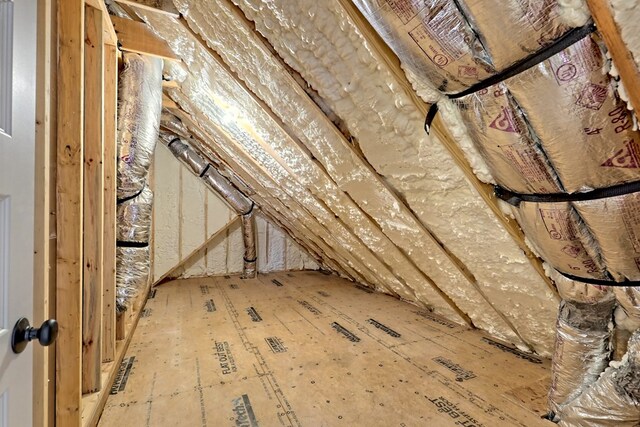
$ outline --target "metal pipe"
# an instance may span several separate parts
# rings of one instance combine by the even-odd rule
[[[173,130],[175,132],[161,131],[160,140],[166,143],[172,154],[186,165],[212,189],[224,199],[234,210],[237,214],[242,216],[242,235],[245,249],[243,259],[243,278],[254,278],[256,274],[256,228],[253,210],[255,204],[243,192],[238,189],[225,177],[217,170],[217,166],[207,162],[192,148],[179,137],[176,133],[184,134],[180,123],[176,122],[172,116],[163,116],[163,128]]]

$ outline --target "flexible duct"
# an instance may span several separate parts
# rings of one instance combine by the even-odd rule
[[[585,426],[614,427],[637,427],[640,423],[640,329],[634,333],[629,341],[627,354],[618,366],[609,367],[591,387],[567,406],[564,411],[560,426],[566,427]]]
[[[212,189],[224,199],[242,218],[242,235],[245,249],[243,259],[243,278],[252,278],[256,276],[256,229],[253,209],[255,204],[239,190],[230,183],[228,179],[219,173],[215,166],[209,163],[187,144],[173,133],[161,132],[161,140],[165,142],[173,155],[184,163]],[[174,120],[172,125],[168,122],[163,121],[163,127],[183,134],[184,130]]]
[[[614,83],[604,72],[606,61],[602,42],[596,33],[588,35],[589,27],[574,32],[557,17],[567,16],[565,2],[555,1],[536,2],[513,0],[501,2],[474,0],[354,0],[357,6],[399,57],[408,77],[421,96],[430,101],[461,92],[552,44],[564,35],[570,35],[571,42],[518,74],[456,100],[462,121],[477,150],[483,157],[495,181],[504,188],[526,194],[575,193],[640,180],[640,137],[623,102],[617,96]],[[524,201],[512,209],[533,248],[558,271],[578,277],[606,280],[640,279],[640,195],[629,194],[594,201],[542,203]],[[570,280],[570,290],[560,306],[550,402],[551,409],[560,412],[573,401],[583,400],[582,417],[590,419],[587,403],[596,401],[605,387],[592,385],[608,363],[611,334],[609,329],[614,303],[612,290],[600,295],[597,288]],[[638,307],[635,291],[616,292],[626,319],[633,319]],[[637,406],[627,406],[624,410],[637,412]],[[586,19],[574,20],[574,24],[585,25]],[[584,425],[573,418],[574,425]]]
[[[148,284],[150,263],[149,247],[152,212],[153,194],[146,184],[147,176],[158,136],[162,97],[162,60],[141,55],[125,53],[123,56],[124,68],[120,76],[118,122],[117,227],[116,276],[116,310],[121,312],[127,309],[135,295]]]
[[[117,242],[137,243],[144,244],[150,241],[150,230],[153,202],[153,193],[146,184],[142,191],[135,198],[124,201],[117,205],[117,222],[118,226],[117,233]]]
[[[609,327],[615,302],[613,295],[607,300],[593,304],[565,300],[561,302],[558,316],[556,346],[552,367],[552,382],[549,394],[549,405],[551,410],[562,418],[564,406],[571,402],[596,380],[608,364],[611,351],[611,342],[612,332]]]
[[[461,91],[497,73],[530,53],[551,42],[569,29],[558,20],[554,9],[555,1],[540,2],[515,0],[495,1],[469,0],[419,0],[353,0],[355,4],[401,60],[403,66],[414,79],[412,83],[420,88],[430,87],[444,93],[453,93]],[[432,101],[440,97],[434,93]]]
[[[123,201],[117,205],[117,237],[116,280],[117,285],[116,292],[116,308],[119,313],[125,311],[131,300],[147,283],[149,271],[149,245],[151,230],[153,195],[152,191],[145,185],[142,191],[134,198]]]
[[[117,190],[118,199],[123,199],[135,195],[144,187],[158,136],[162,103],[162,59],[135,54],[123,54],[124,68],[120,76],[118,120],[118,167]]]

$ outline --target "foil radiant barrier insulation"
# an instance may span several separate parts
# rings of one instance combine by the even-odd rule
[[[562,23],[558,15],[558,0],[458,0],[457,2],[465,17],[489,54],[493,66],[498,70],[503,70],[518,61],[540,50],[561,36],[571,28]]]
[[[602,279],[608,278],[597,247],[591,235],[570,203],[565,202],[551,203],[544,203],[522,202],[519,207],[513,209],[514,215],[537,253],[559,271],[575,276]]]
[[[609,367],[596,382],[565,408],[561,414],[560,426],[567,427],[591,426],[610,427],[636,427],[640,425],[640,329],[632,335],[628,345],[628,351],[619,367]]]
[[[163,63],[161,59],[143,55],[125,53],[123,56],[124,68],[120,75],[117,139],[118,146],[117,198],[122,199],[134,195],[143,188],[150,165],[157,140],[162,104],[162,69]]]
[[[620,307],[628,318],[625,322],[625,327],[627,323],[632,327],[626,327],[624,328],[632,331],[640,327],[640,287],[632,287],[615,287],[613,291]],[[621,326],[618,322],[619,328]]]
[[[570,193],[589,190],[640,179],[640,134],[633,130],[633,121],[624,103],[616,95],[611,77],[603,72],[606,59],[597,35],[592,35],[583,39],[534,67],[505,81],[507,88],[527,118],[566,191]]]
[[[478,151],[483,157],[495,181],[503,187],[515,192],[524,193],[557,193],[563,190],[555,172],[546,157],[535,134],[531,131],[525,118],[510,94],[505,84],[501,83],[454,101],[459,109],[470,136]]]
[[[563,300],[578,302],[588,304],[597,304],[605,301],[612,300],[615,296],[615,290],[618,288],[597,285],[593,285],[569,279],[559,273],[555,269],[551,269],[547,272],[556,285],[560,295]]]
[[[150,263],[149,247],[116,247],[116,308],[119,313],[129,308],[130,303],[132,299],[140,290],[144,289],[148,282],[150,270]]]
[[[486,51],[461,12],[451,0],[354,0],[354,3],[379,34],[402,61],[404,67],[416,76],[429,80],[437,90],[447,93],[459,92],[490,76],[495,70]]]
[[[401,60],[403,64],[413,75],[430,80],[438,91],[449,93],[459,92],[500,71],[546,46],[569,29],[560,23],[556,15],[556,1],[491,0],[460,0],[456,2],[449,0],[355,0],[354,3]]]
[[[572,203],[597,240],[604,264],[611,275],[617,280],[627,279],[632,280],[640,280],[640,193],[633,193],[625,195],[597,200]]]
[[[134,198],[126,201],[117,205],[117,240],[124,242],[148,243],[150,240],[153,203],[153,193],[145,183],[141,193]]]
[[[245,250],[243,260],[243,269],[242,278],[254,278],[256,275],[257,258],[256,249],[256,237],[255,232],[256,228],[255,223],[254,210],[245,215],[242,215],[242,231]]]
[[[549,408],[557,414],[561,414],[563,407],[581,394],[590,384],[594,383],[607,366],[611,352],[611,341],[612,333],[608,325],[612,320],[615,303],[614,298],[610,297],[603,301],[592,304],[563,300],[560,305],[557,324],[556,346],[552,363],[552,381],[549,393]]]
[[[578,192],[640,179],[640,134],[632,129],[632,121],[622,101],[616,97],[611,78],[602,72],[605,59],[597,37],[587,37],[538,65],[510,79],[456,101],[476,148],[483,154],[496,181],[506,188],[522,193]]]

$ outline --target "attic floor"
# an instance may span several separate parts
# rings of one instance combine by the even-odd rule
[[[147,302],[98,426],[361,426],[553,426],[539,417],[544,414],[549,380],[549,362],[520,352],[492,339],[389,296],[375,293],[339,278],[315,272],[263,274],[256,280],[243,280],[231,276],[173,281],[155,288]]]

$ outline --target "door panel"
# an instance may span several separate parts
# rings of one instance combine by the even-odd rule
[[[13,326],[20,317],[33,318],[34,218],[35,135],[36,42],[37,0],[22,0],[16,1],[0,0],[0,114],[0,189],[0,426],[32,426],[33,374],[33,343],[22,353],[17,355],[12,352],[10,340]]]

